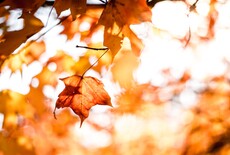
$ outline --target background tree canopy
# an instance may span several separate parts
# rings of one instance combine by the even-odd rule
[[[100,0],[57,0],[53,1],[39,0],[0,0],[0,155],[22,155],[26,154],[47,155],[76,155],[89,155],[93,154],[116,155],[151,155],[156,154],[163,155],[230,154],[230,57],[230,21],[230,0],[192,0],[170,1],[154,0],[150,1],[142,0],[112,0],[108,1]]]

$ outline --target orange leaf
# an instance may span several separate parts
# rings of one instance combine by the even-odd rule
[[[135,33],[131,30],[129,26],[126,25],[124,26],[122,31],[125,36],[129,38],[132,50],[132,51],[136,56],[140,56],[141,53],[140,52],[144,47],[144,46],[141,39],[139,39]]]
[[[112,54],[112,59],[113,59],[121,48],[121,43],[123,39],[123,36],[120,35],[121,33],[118,35],[111,34],[110,32],[105,29],[104,34],[104,46],[108,47],[111,50]]]
[[[105,26],[104,35],[104,45],[108,47],[109,47],[113,54],[115,56],[118,51],[120,50],[121,46],[119,45],[122,40],[123,40],[124,36],[128,37],[131,43],[131,46],[135,54],[139,55],[141,49],[142,49],[143,45],[141,41],[132,31],[129,27],[132,24],[138,24],[142,22],[152,21],[151,20],[151,12],[150,8],[146,5],[146,0],[134,0],[136,1],[130,0],[123,1],[121,0],[110,0],[108,4],[104,10],[99,20],[98,24],[103,25]],[[116,44],[113,42],[117,42]]]
[[[90,110],[92,106],[99,104],[100,105],[107,105],[112,106],[110,99],[110,97],[103,87],[104,86],[102,82],[97,79],[93,77],[88,76],[84,77],[78,75],[74,75],[63,79],[61,79],[65,84],[65,88],[59,95],[59,97],[56,103],[56,108],[70,107],[74,112],[76,114],[80,117],[81,121],[80,127],[82,125],[83,121],[87,118],[89,114],[89,110]],[[55,110],[54,113],[55,115]]]
[[[65,10],[70,9],[73,21],[74,20],[76,19],[76,15],[85,13],[86,11],[86,0],[55,0],[54,7],[58,15],[59,16],[63,10],[64,12]]]
[[[122,19],[123,23],[128,24],[137,24],[141,22],[145,22],[147,21],[151,22],[151,11],[149,7],[147,6],[146,1],[147,0],[125,0],[127,1],[121,0],[117,0],[115,1],[114,2],[115,6],[117,10],[117,11]]]
[[[15,50],[30,37],[42,29],[43,25],[43,24],[40,19],[37,18],[33,15],[28,13],[24,13],[21,18],[25,19],[24,20],[24,28],[21,30],[17,31],[7,32],[4,34],[3,35],[2,41],[0,43],[0,55],[4,55],[7,56],[11,54]]]
[[[135,81],[133,77],[133,75],[134,69],[135,71],[139,64],[138,58],[134,55],[134,53],[129,51],[128,49],[123,49],[122,47],[122,49],[114,60],[114,64],[111,68],[112,73],[114,81],[119,83],[121,87],[127,89],[134,86]]]

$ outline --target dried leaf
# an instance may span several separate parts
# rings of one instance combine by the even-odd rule
[[[83,121],[88,117],[90,108],[96,104],[103,105],[107,105],[112,106],[110,99],[110,97],[103,87],[103,83],[97,79],[93,77],[88,76],[84,77],[78,75],[74,75],[63,79],[61,79],[65,84],[65,88],[59,95],[59,97],[56,103],[56,108],[70,107],[80,118],[81,120],[81,124],[79,125],[82,125]],[[54,113],[55,115],[55,110]]]

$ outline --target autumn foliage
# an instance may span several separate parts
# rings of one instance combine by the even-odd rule
[[[46,155],[89,155],[93,154],[114,155],[198,155],[213,154],[223,155],[230,154],[230,86],[229,82],[230,76],[230,52],[229,10],[230,2],[213,0],[185,0],[179,1],[147,0],[97,0],[93,1],[79,0],[56,0],[52,1],[40,0],[1,0],[0,5],[0,155],[23,155],[27,154]]]

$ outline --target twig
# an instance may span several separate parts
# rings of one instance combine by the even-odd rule
[[[50,17],[55,4],[55,2],[53,6],[52,6],[50,11],[48,15],[47,21],[45,26],[47,26],[49,21],[49,19]]]
[[[196,0],[190,7],[189,11],[191,12],[196,9],[196,4],[197,4],[199,0]]]
[[[55,108],[53,112],[54,118],[57,119],[56,116],[56,108],[57,108],[55,104]]]
[[[189,13],[187,15],[188,19],[190,14],[193,10],[197,9],[196,8],[196,4],[197,4],[199,0],[196,0],[189,8]],[[188,47],[187,46],[189,43],[191,39],[191,28],[189,24],[188,36],[187,40],[184,46],[184,47]]]
[[[187,40],[184,46],[184,48],[187,47],[187,46],[189,43],[191,39],[191,29],[189,24],[188,36]]]
[[[76,45],[77,48],[83,48],[93,50],[97,50],[97,51],[101,50],[105,50],[105,51],[92,65],[86,69],[82,75],[82,78],[86,73],[86,72],[92,68],[96,63],[98,63],[99,60],[108,52],[109,48],[105,47],[107,48],[95,48],[84,46],[82,46]]]
[[[76,45],[77,48],[83,48],[88,49],[95,50],[99,51],[97,50],[108,50],[108,48],[107,47],[103,48],[96,48],[84,46]]]

